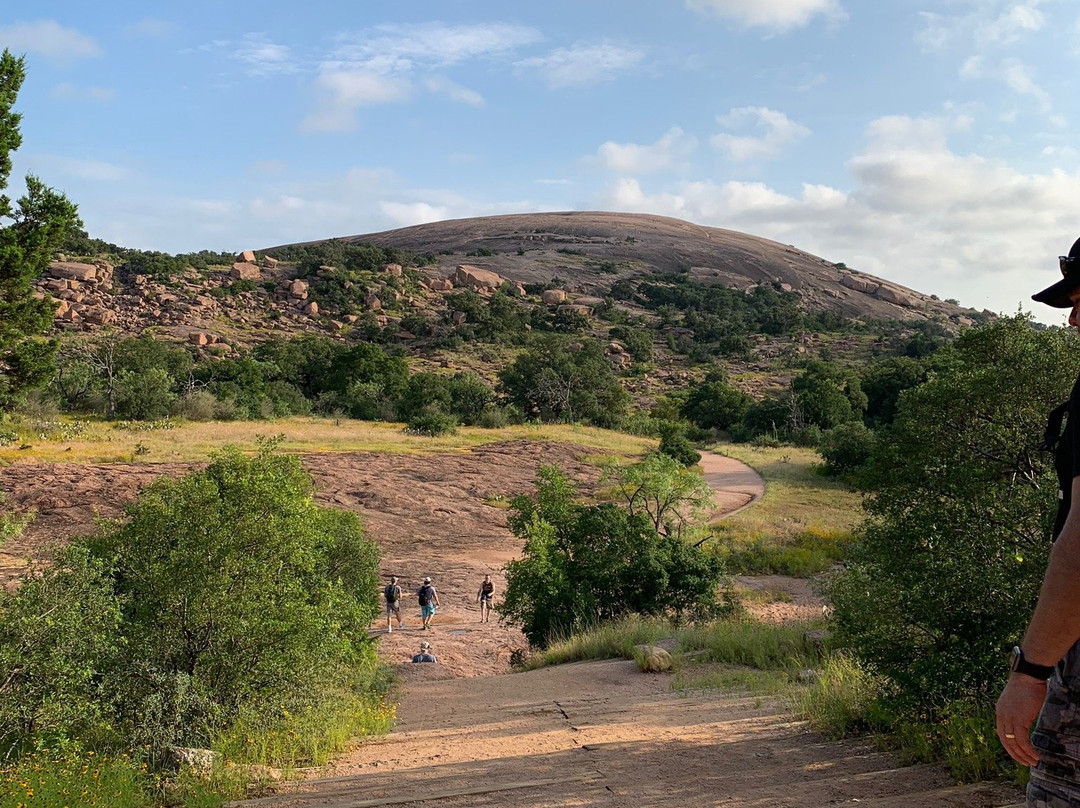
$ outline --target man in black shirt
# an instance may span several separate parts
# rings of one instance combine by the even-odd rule
[[[1047,433],[1051,439],[1054,425],[1060,430],[1061,415],[1067,416],[1065,431],[1058,443],[1055,461],[1059,480],[1059,516],[1055,528],[1055,539],[1037,605],[1021,645],[1014,648],[1011,675],[997,703],[997,734],[1008,754],[1019,762],[1032,767],[1028,790],[1028,805],[1034,808],[1080,808],[1080,584],[1080,508],[1072,509],[1071,502],[1080,501],[1080,378],[1066,407],[1056,412]],[[1032,297],[1037,301],[1062,309],[1071,309],[1068,325],[1080,329],[1080,239],[1076,240],[1068,255],[1058,258],[1063,279]],[[1037,715],[1038,723],[1031,732]]]

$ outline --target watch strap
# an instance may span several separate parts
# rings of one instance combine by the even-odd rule
[[[1018,646],[1014,646],[1012,658],[1011,671],[1023,674],[1042,681],[1048,680],[1053,674],[1055,666],[1051,665],[1040,665],[1029,661],[1025,658],[1023,650]]]

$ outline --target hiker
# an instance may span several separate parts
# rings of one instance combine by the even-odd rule
[[[387,627],[387,634],[392,632],[391,619],[396,617],[397,623],[399,629],[403,627],[401,612],[401,599],[402,591],[396,576],[391,576],[390,583],[384,588],[384,596],[386,605]]]
[[[480,622],[487,623],[492,608],[494,595],[494,585],[489,574],[485,574],[484,578],[477,595],[477,601],[480,605],[481,616]]]
[[[432,586],[430,577],[423,578],[423,584],[417,591],[418,601],[420,606],[423,626],[423,630],[430,630],[430,626],[431,620],[434,615],[439,604],[438,594],[434,586]]]
[[[1046,446],[1054,446],[1059,492],[1053,544],[1038,600],[1021,645],[1014,646],[1009,679],[997,702],[996,732],[1007,753],[1016,761],[1031,767],[1027,796],[1031,808],[1080,807],[1080,749],[1075,740],[1080,734],[1080,588],[1076,583],[1080,568],[1080,507],[1071,509],[1071,503],[1080,501],[1080,377],[1067,402],[1053,412],[1046,429]],[[1071,309],[1068,326],[1080,328],[1080,239],[1076,240],[1068,255],[1058,258],[1062,279],[1032,297],[1036,301],[1061,309]]]
[[[411,662],[414,663],[437,663],[437,659],[434,654],[431,653],[429,643],[425,641],[420,643],[420,649],[418,653],[412,657]]]

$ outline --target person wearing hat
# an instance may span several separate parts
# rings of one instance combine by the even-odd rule
[[[437,659],[434,654],[431,653],[429,643],[425,641],[420,643],[420,649],[418,653],[412,657],[411,662],[414,663],[437,663]]]
[[[1080,502],[1080,377],[1067,402],[1053,412],[1046,430],[1047,446],[1054,446],[1059,506],[1054,529],[1054,541],[1036,608],[1020,645],[1014,647],[1009,679],[997,702],[996,732],[1007,753],[1016,761],[1031,767],[1027,804],[1036,808],[1080,806],[1080,585],[1080,507],[1071,509],[1072,502]],[[1061,309],[1070,309],[1069,326],[1080,329],[1080,239],[1076,240],[1068,255],[1058,258],[1062,279],[1032,296],[1035,301]]]
[[[424,630],[430,630],[430,624],[439,603],[438,595],[434,586],[432,586],[430,577],[423,578],[423,584],[417,591],[418,600],[421,610],[422,621]]]

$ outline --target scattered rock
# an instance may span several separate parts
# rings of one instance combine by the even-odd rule
[[[265,255],[262,260],[262,267],[269,269],[276,269],[279,263],[278,260],[268,255]]]
[[[448,279],[458,286],[468,286],[476,290],[485,289],[498,289],[506,280],[494,272],[469,265],[459,265],[455,273]]]
[[[242,280],[257,280],[261,279],[262,275],[260,268],[253,263],[243,262],[233,263],[230,275],[235,279]]]
[[[452,320],[455,325],[462,325],[467,321],[467,316],[465,312],[459,311],[455,311],[452,316]]]
[[[455,287],[453,281],[449,279],[436,279],[429,282],[429,287],[434,291],[452,291]]]
[[[303,313],[309,316],[313,316],[318,314],[319,310],[318,304],[314,301],[309,301],[303,308]]]
[[[378,311],[382,309],[382,302],[379,297],[373,294],[370,294],[365,298],[364,303],[369,310]]]
[[[307,298],[309,288],[308,284],[304,281],[298,279],[292,281],[288,287],[288,292],[290,297],[303,300]]]
[[[214,751],[207,749],[170,746],[168,750],[168,763],[175,769],[188,768],[195,772],[202,774],[209,774],[218,756]]]
[[[204,346],[210,344],[210,338],[206,333],[200,332],[193,332],[188,335],[188,342],[197,346]]]
[[[249,250],[241,252],[238,256],[238,261],[245,263],[254,263],[256,259],[254,252]]]
[[[92,282],[97,281],[99,269],[97,265],[74,262],[65,262],[55,261],[49,264],[48,273],[51,277],[69,279],[77,281]]]
[[[594,308],[604,305],[604,298],[588,296],[577,297],[574,301],[574,305],[593,308]]]
[[[673,666],[673,660],[669,652],[657,646],[651,645],[636,645],[635,650],[635,658],[640,669],[644,672],[665,672],[671,670]]]
[[[401,277],[403,273],[403,269],[402,265],[395,263],[386,264],[383,269],[384,273],[391,275],[393,277]]]
[[[563,303],[566,299],[566,291],[555,289],[550,290],[545,290],[542,294],[542,302],[546,305],[553,305]]]

